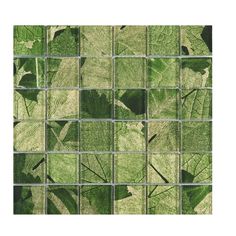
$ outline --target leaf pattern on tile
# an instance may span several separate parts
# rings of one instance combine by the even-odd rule
[[[148,193],[147,197],[148,201],[148,214],[178,214],[179,212],[179,192],[178,187],[174,186],[161,186],[155,185],[153,186],[149,186],[148,189]]]
[[[208,183],[212,181],[212,159],[211,154],[188,154],[186,153],[182,155],[182,182],[187,183],[197,183],[208,182]]]

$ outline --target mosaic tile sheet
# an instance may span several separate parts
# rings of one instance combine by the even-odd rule
[[[211,214],[212,210],[212,60],[212,26],[34,26],[14,26],[14,214]]]

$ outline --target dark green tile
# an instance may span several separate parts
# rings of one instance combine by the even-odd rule
[[[135,89],[137,90],[129,89],[127,90],[117,90],[115,94],[115,118],[118,119],[145,119],[146,117],[146,91],[141,89]]]
[[[47,214],[77,214],[78,212],[78,187],[76,186],[70,186],[64,185],[66,186],[48,186],[47,191]]]
[[[81,111],[80,109],[81,114],[81,118],[112,118],[112,109],[113,103],[112,94],[112,90],[82,90],[81,93]]]
[[[43,154],[27,154],[24,153],[20,154],[14,154],[14,183],[19,184],[40,183],[44,183],[45,181],[45,155]]]
[[[80,198],[80,213],[83,214],[111,214],[112,212],[112,187],[110,186],[96,186],[90,185],[92,186],[82,186],[80,189],[81,193]]]
[[[14,214],[44,214],[45,212],[45,188],[41,186],[14,186]]]

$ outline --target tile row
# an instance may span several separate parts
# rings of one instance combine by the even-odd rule
[[[65,26],[28,26],[14,26],[14,54],[19,55],[54,55],[58,56],[69,55],[96,56],[100,57],[116,55],[189,55],[212,55],[212,26],[206,26],[139,26]]]
[[[14,213],[17,214],[211,214],[212,210],[212,186],[210,185],[170,186],[161,186],[157,185],[149,186],[134,186],[130,185],[108,186],[74,186],[63,185],[61,186],[49,186],[45,188],[44,186],[14,186]]]
[[[94,154],[88,153],[84,154],[60,153],[50,153],[46,155],[42,153],[22,153],[18,154],[14,154],[14,184],[38,184],[47,183],[52,185],[61,184],[73,184],[77,183],[88,184],[98,183],[103,184],[112,183],[119,184],[132,183],[163,184],[192,183],[211,183],[212,179],[212,155],[209,153],[197,153],[171,154],[166,153],[164,154],[150,153],[146,154],[138,153],[132,153],[104,154],[98,153]]]
[[[212,87],[212,58],[147,58],[142,57],[130,58],[91,58],[87,57],[79,58],[41,58],[37,57],[35,58],[14,58],[14,84],[15,88],[68,88],[78,87],[87,89],[104,89],[119,88],[123,89],[134,88],[174,88],[179,87],[187,89]]]
[[[199,152],[212,150],[212,121],[151,121],[147,122],[133,121],[80,121],[50,121],[46,123],[39,121],[19,121],[14,123],[14,151],[22,152],[33,151],[90,151],[135,151],[166,152],[176,152],[180,151]]]

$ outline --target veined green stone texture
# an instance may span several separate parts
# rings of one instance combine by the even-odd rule
[[[14,214],[140,214],[173,215],[212,214],[212,36],[212,25],[149,25],[120,25],[112,26],[56,25],[52,26],[34,25],[14,26],[14,74],[13,78],[14,90],[14,144],[13,169]]]

